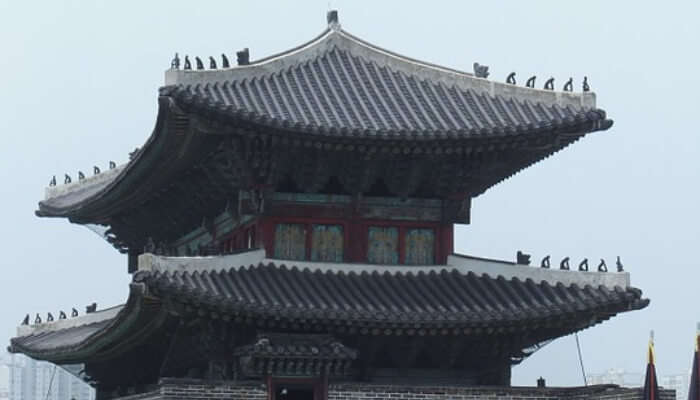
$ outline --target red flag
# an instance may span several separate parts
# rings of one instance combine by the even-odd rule
[[[696,333],[695,344],[695,349],[692,368],[690,384],[688,394],[688,400],[700,400],[700,358],[699,354],[700,344],[700,324],[698,324],[698,332]]]
[[[644,385],[643,396],[643,400],[659,400],[659,391],[657,377],[655,367],[655,360],[653,338],[653,331],[649,340],[648,353],[648,360],[645,379]]]

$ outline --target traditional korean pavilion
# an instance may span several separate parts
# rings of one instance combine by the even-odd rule
[[[456,393],[499,393],[510,386],[510,368],[551,340],[597,324],[621,312],[642,309],[650,302],[632,285],[627,271],[572,265],[547,258],[530,267],[526,254],[511,262],[453,254],[453,225],[469,223],[471,200],[507,178],[593,132],[604,131],[613,126],[586,83],[579,93],[569,81],[560,92],[549,80],[545,89],[535,88],[533,78],[525,85],[488,79],[486,68],[477,64],[473,74],[412,59],[372,45],[341,29],[336,11],[328,13],[328,28],[314,39],[288,51],[251,62],[247,49],[237,52],[236,63],[224,59],[174,58],[158,96],[158,113],[153,133],[125,164],[68,183],[49,186],[36,215],[67,218],[72,223],[103,227],[106,240],[128,257],[128,271],[133,279],[124,305],[48,322],[24,323],[9,350],[69,367],[97,388],[99,399],[132,396],[139,398],[353,399],[369,396],[406,398],[406,393],[431,393],[432,398],[453,398]],[[534,389],[520,393],[522,398],[543,396]]]

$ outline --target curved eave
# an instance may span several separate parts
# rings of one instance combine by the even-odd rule
[[[120,353],[139,343],[163,323],[165,315],[162,311],[159,303],[145,297],[145,288],[143,284],[134,283],[130,285],[130,291],[128,301],[115,317],[98,323],[83,325],[61,329],[39,331],[23,336],[19,336],[11,339],[8,351],[12,353],[21,353],[35,359],[48,361],[61,364],[76,363],[85,363],[93,360],[108,359],[112,356]],[[95,327],[94,331],[86,336],[75,335],[76,331],[89,329]]]
[[[139,188],[155,187],[154,182],[165,182],[173,172],[178,170],[177,166],[186,166],[186,156],[195,156],[192,143],[176,136],[171,128],[174,124],[174,110],[196,116],[204,116],[204,123],[209,119],[224,121],[224,125],[230,128],[265,133],[287,139],[293,138],[350,144],[365,143],[369,144],[409,146],[430,143],[439,146],[498,144],[535,139],[542,136],[561,135],[574,140],[588,133],[608,129],[613,123],[602,109],[583,112],[576,118],[554,121],[550,124],[517,127],[511,130],[495,129],[483,129],[473,132],[444,132],[440,134],[427,136],[418,131],[400,133],[337,129],[314,125],[291,125],[285,121],[225,107],[176,87],[162,89],[159,99],[159,111],[153,132],[137,155],[116,174],[107,181],[81,190],[75,190],[40,202],[36,215],[44,217],[69,217],[75,223],[107,223],[109,218],[129,204],[139,204],[150,192]],[[559,141],[559,146],[553,146],[542,155],[522,166],[518,171],[560,150],[569,144],[571,139]]]
[[[297,134],[299,138],[319,140],[339,140],[345,142],[370,141],[410,143],[414,142],[444,144],[475,142],[504,139],[511,140],[521,137],[534,138],[543,134],[559,133],[582,134],[598,131],[605,131],[613,125],[613,120],[607,118],[606,112],[601,109],[581,109],[573,116],[565,118],[553,118],[545,123],[487,127],[468,129],[460,129],[429,131],[415,129],[407,130],[382,130],[358,128],[339,127],[312,124],[292,123],[287,119],[273,118],[268,115],[239,109],[205,96],[196,95],[181,86],[168,86],[161,88],[161,95],[172,96],[184,110],[200,115],[214,116],[227,120],[233,127],[261,128],[271,133],[286,134]]]
[[[209,124],[216,130],[275,135],[286,140],[291,138],[315,142],[347,144],[349,148],[358,148],[357,144],[400,146],[402,151],[425,151],[427,145],[451,149],[456,145],[507,148],[514,143],[529,143],[545,136],[549,139],[559,135],[564,138],[532,158],[522,161],[520,167],[503,172],[502,179],[561,149],[574,140],[590,132],[606,130],[613,124],[604,111],[595,107],[595,94],[559,92],[517,86],[477,78],[468,73],[438,66],[406,57],[375,46],[339,29],[328,29],[311,41],[288,51],[253,62],[249,65],[219,70],[170,70],[173,85],[162,87],[156,124],[153,132],[137,155],[114,175],[96,182],[77,182],[40,202],[36,215],[46,217],[67,217],[78,223],[109,224],[111,217],[136,204],[142,204],[152,194],[152,190],[143,190],[172,182],[172,176],[181,168],[187,167],[188,157],[196,157],[197,149],[192,129],[178,132],[178,118],[193,118],[203,126]],[[418,129],[422,124],[410,124],[377,129],[378,124],[362,125],[328,125],[313,123],[306,117],[305,122],[236,107],[224,100],[225,96],[211,94],[221,89],[224,81],[237,82],[254,81],[319,57],[336,48],[383,66],[415,76],[422,82],[433,82],[439,90],[459,87],[477,94],[482,99],[462,111],[453,103],[442,110],[456,110],[464,114],[463,121],[480,115],[491,124],[474,120],[467,126],[453,122],[440,129],[436,118],[424,126],[434,125],[434,129]],[[444,99],[423,106],[426,110],[448,104]],[[496,183],[489,182],[475,192],[482,192]]]
[[[322,272],[292,267],[259,264],[228,270],[190,273],[140,271],[134,277],[135,281],[145,283],[154,294],[164,299],[169,298],[203,311],[229,315],[233,318],[248,316],[254,321],[262,321],[289,326],[312,323],[337,331],[366,333],[370,331],[447,330],[450,334],[495,332],[499,333],[546,330],[555,336],[543,336],[537,340],[545,340],[592,326],[620,313],[644,308],[650,303],[637,288],[613,288],[542,283],[536,284],[531,280],[497,278],[472,273],[461,274],[453,270],[440,273],[410,273],[391,276],[386,273]],[[258,293],[254,299],[236,290],[237,283],[246,281]],[[216,293],[204,289],[203,282],[216,286]],[[468,305],[465,300],[473,296],[486,296]],[[498,304],[484,305],[496,299],[500,299]],[[402,298],[395,297],[394,293],[404,293]],[[343,288],[335,295],[335,287]],[[279,281],[289,283],[280,287]],[[368,294],[365,287],[374,292]]]
[[[176,163],[182,156],[172,149],[183,143],[185,135],[176,135],[177,125],[178,110],[172,98],[161,95],[158,100],[158,112],[154,130],[138,153],[116,174],[107,181],[91,186],[91,182],[77,183],[75,189],[59,195],[48,198],[40,202],[36,215],[42,217],[70,217],[72,222],[87,223],[103,223],[125,204],[135,204],[144,193],[133,189],[152,184],[169,176],[176,168],[153,168],[154,164],[162,166],[167,162]]]

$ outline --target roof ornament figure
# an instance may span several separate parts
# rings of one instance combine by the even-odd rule
[[[598,270],[598,272],[608,272],[607,266],[604,260],[601,257],[600,262],[597,268]]]
[[[489,68],[488,66],[479,64],[480,63],[476,62],[473,65],[474,75],[479,78],[484,78],[484,79],[488,78],[489,74],[488,70]]]
[[[96,312],[97,308],[97,303],[93,302],[93,303],[87,306],[86,307],[86,313],[92,313]]]
[[[93,174],[96,175],[101,173],[101,171],[99,167],[97,166],[93,166]]]
[[[563,91],[573,92],[573,79],[571,76],[568,81],[565,84],[563,88]]]
[[[171,62],[171,69],[179,69],[180,67],[180,59],[178,53],[176,52],[174,57]]]
[[[584,258],[579,265],[578,268],[579,271],[587,271],[589,270],[588,263],[588,259],[586,258]]]
[[[22,321],[21,325],[29,325],[29,323],[30,315],[28,314],[27,313],[25,317]]]
[[[53,174],[52,178],[49,183],[49,186],[56,186],[56,176],[54,175]]]
[[[186,54],[184,61],[184,70],[192,70],[191,63],[188,56]]]
[[[570,258],[569,257],[565,257],[560,263],[560,269],[563,270],[570,270],[569,262]]]
[[[217,69],[217,67],[216,60],[211,56],[209,56],[210,65],[210,69]]]
[[[67,318],[66,314],[63,310],[59,311],[59,320],[62,320]]]
[[[228,59],[226,55],[223,53],[221,54],[222,60],[222,68],[230,68],[230,64]]]
[[[540,267],[542,268],[549,269],[550,267],[550,255],[548,255],[542,259]]]
[[[530,263],[531,255],[524,253],[521,251],[517,251],[516,258],[516,263],[518,264],[525,265],[529,265]]]
[[[327,12],[327,21],[329,28],[333,29],[337,29],[340,27],[339,24],[339,18],[338,11],[336,10],[331,10]]]
[[[552,77],[546,81],[544,87],[545,90],[554,90],[554,78]]]
[[[247,47],[236,53],[237,57],[237,64],[240,66],[247,65],[250,63],[250,59],[249,50]]]
[[[584,76],[584,78],[582,86],[583,92],[588,92],[590,91],[590,87],[587,80],[587,76]]]
[[[77,309],[73,308],[72,307],[71,316],[72,317],[76,317],[78,316],[78,312]]]
[[[526,82],[526,87],[533,88],[534,88],[535,84],[536,76],[531,76]]]
[[[203,70],[204,68],[204,66],[202,60],[197,56],[195,56],[195,58],[197,70]]]
[[[141,148],[137,147],[131,152],[129,152],[129,160],[133,160],[138,154]]]
[[[515,77],[516,73],[515,72],[511,72],[507,77],[506,82],[509,84],[515,85],[516,83]]]
[[[618,272],[622,272],[624,271],[624,267],[622,263],[621,262],[620,256],[617,256],[616,264],[617,270]]]
[[[154,253],[155,251],[156,246],[154,241],[152,237],[148,237],[147,241],[144,247],[144,253]]]
[[[42,322],[42,320],[39,314],[37,312],[34,322],[34,324],[41,324]]]
[[[109,169],[113,169],[116,168],[116,163],[113,161],[109,161]]]
[[[68,184],[72,182],[72,181],[71,177],[67,174],[64,174],[64,184]]]
[[[79,181],[84,180],[85,178],[85,176],[83,172],[82,171],[78,171],[78,177]]]
[[[47,314],[47,322],[53,322],[54,320],[54,319],[53,315],[49,312]]]

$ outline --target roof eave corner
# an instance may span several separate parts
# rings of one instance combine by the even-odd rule
[[[595,92],[583,92],[581,95],[581,104],[584,108],[595,109],[596,107],[597,100]]]
[[[184,72],[178,69],[172,68],[165,70],[164,77],[164,86],[176,85],[177,84],[182,81],[181,80],[181,76]]]

